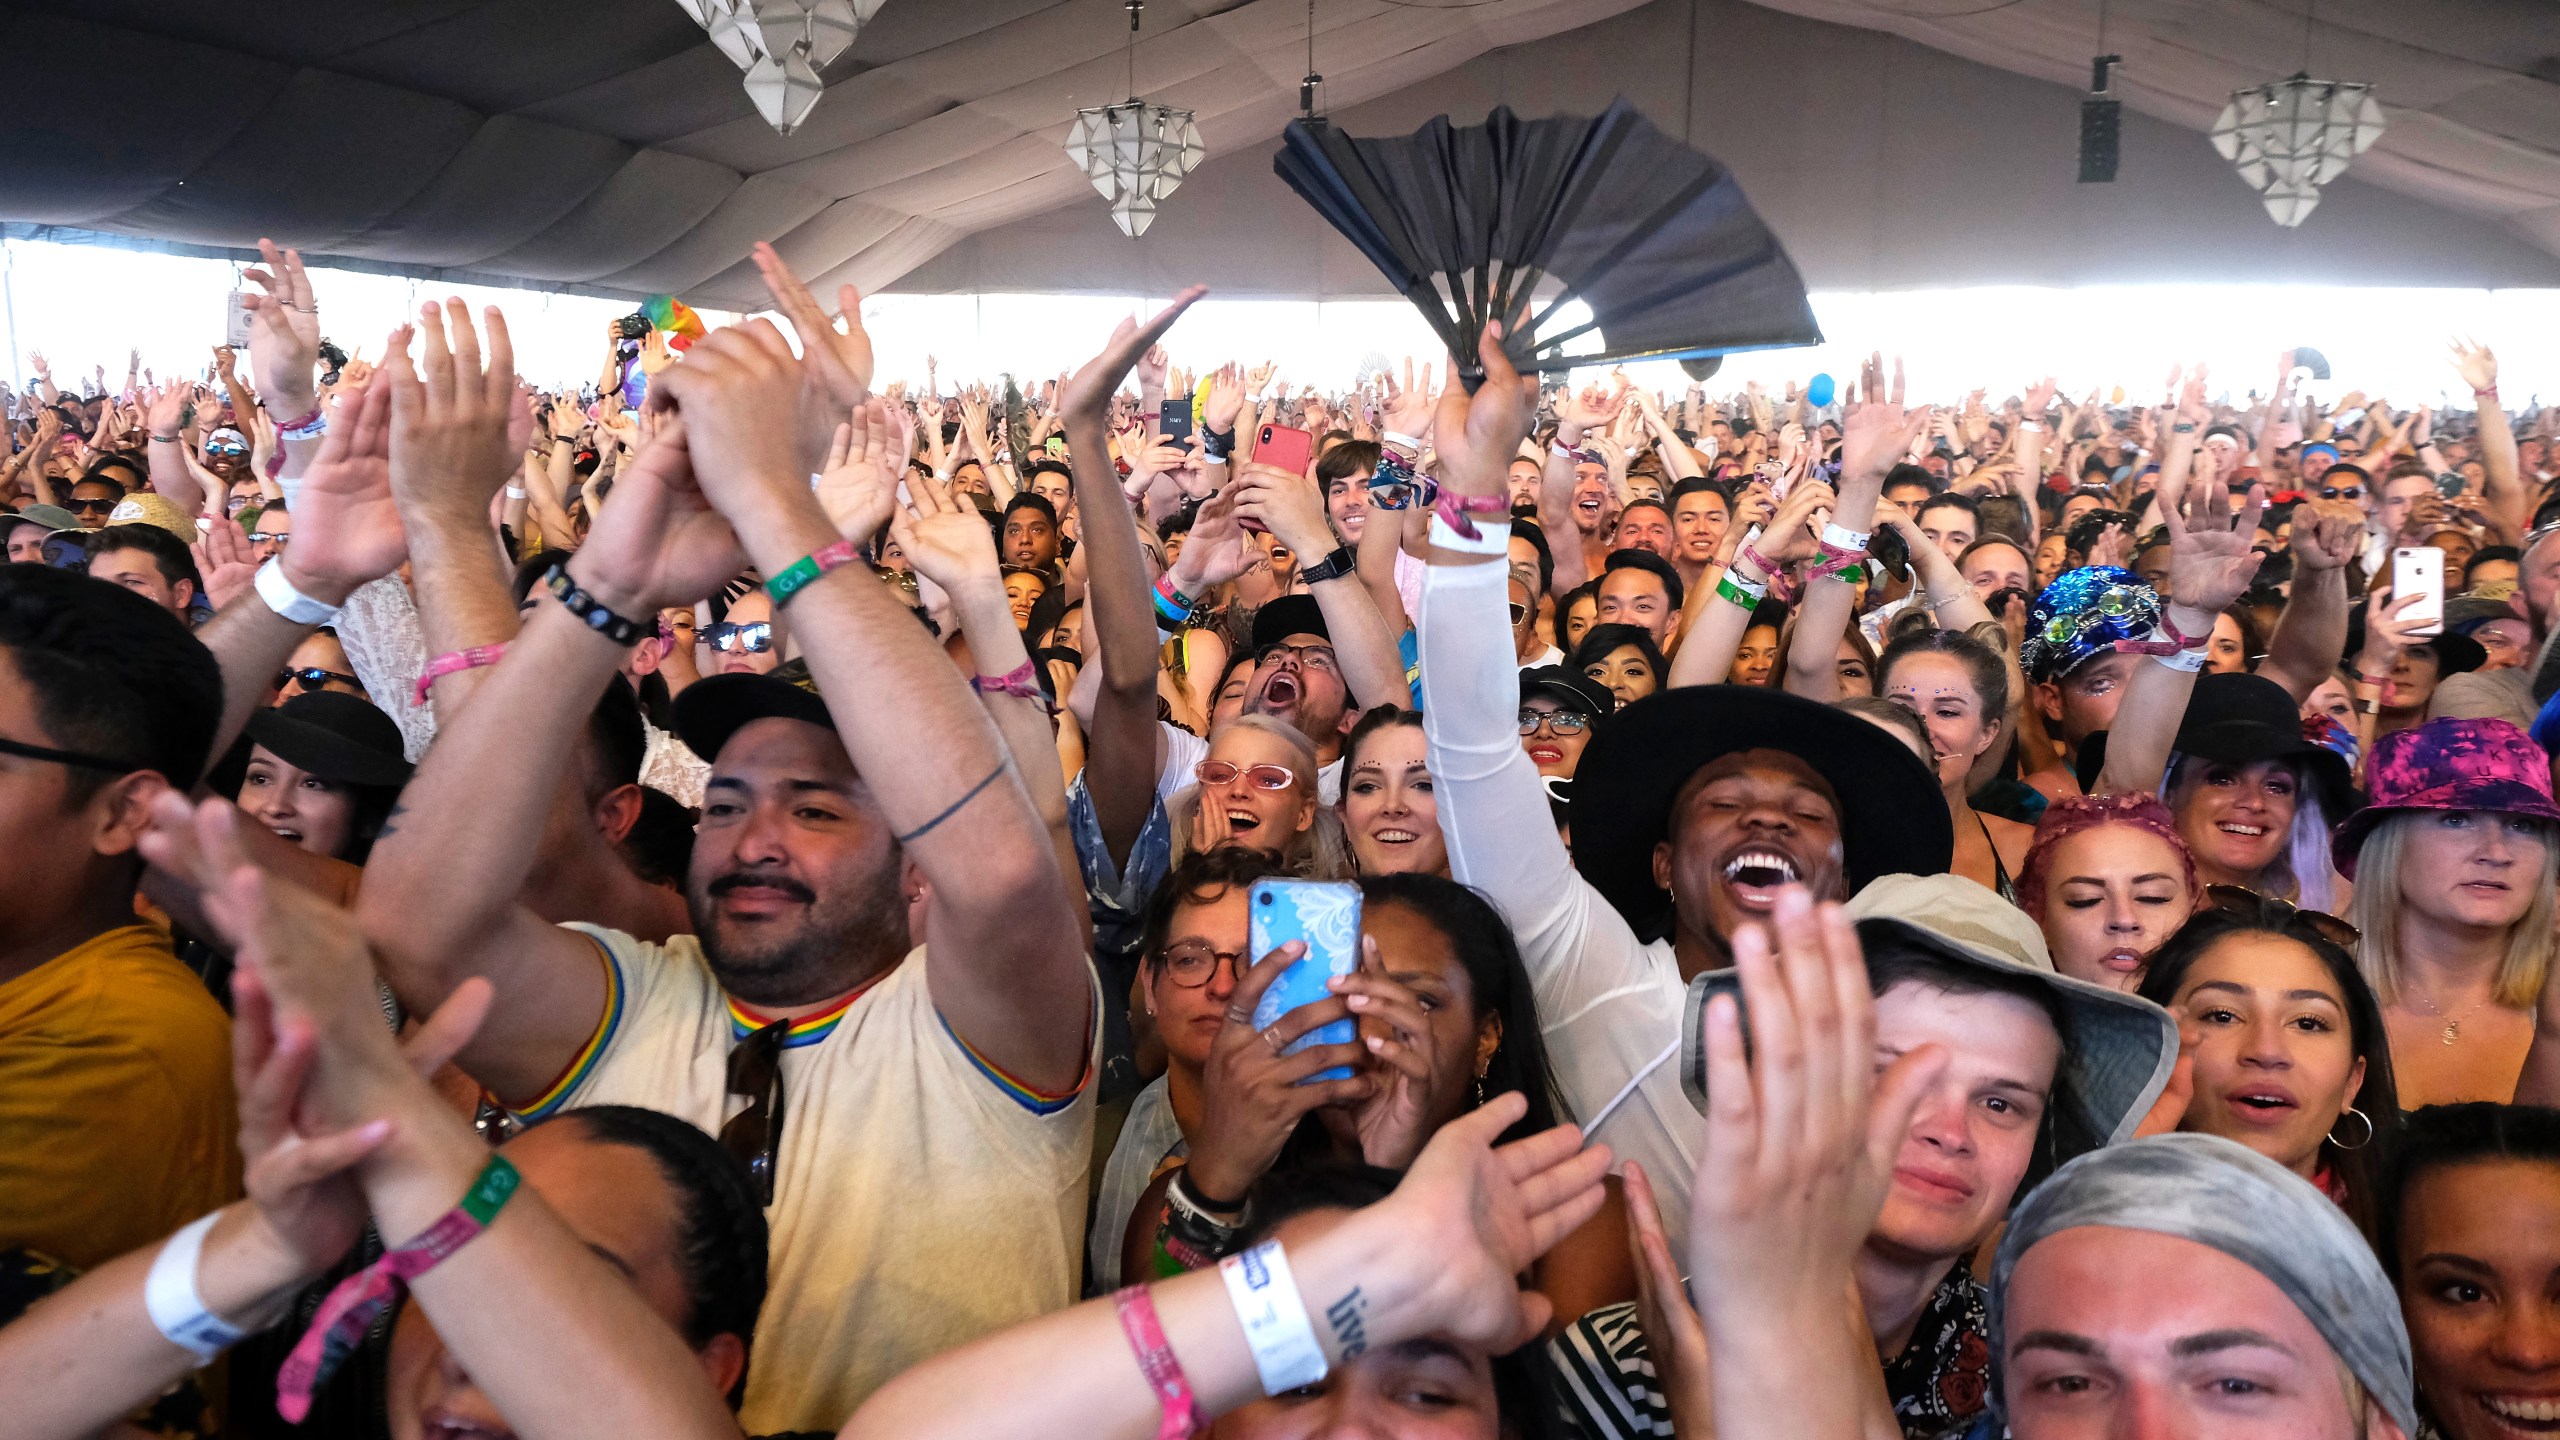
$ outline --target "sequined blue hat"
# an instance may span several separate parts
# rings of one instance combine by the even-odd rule
[[[2162,618],[2162,606],[2154,589],[2133,572],[2119,567],[2090,566],[2066,571],[2036,597],[2031,607],[2020,656],[2021,666],[2031,683],[2056,682],[2094,655],[2111,651],[2118,640],[2150,641]]]

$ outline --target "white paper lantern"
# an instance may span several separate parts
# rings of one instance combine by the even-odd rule
[[[1132,238],[1144,233],[1155,217],[1158,202],[1168,197],[1206,154],[1192,112],[1133,100],[1120,104],[1079,110],[1066,143],[1066,152],[1109,203],[1113,220]]]
[[[781,134],[791,134],[810,111],[825,89],[818,71],[842,55],[885,0],[676,0],[682,10],[704,28],[716,46],[742,71],[745,89],[761,115]]]
[[[2211,132],[2215,147],[2261,198],[2272,218],[2282,227],[2298,227],[2319,203],[2321,186],[2343,174],[2355,156],[2370,148],[2386,125],[2369,84],[2316,80],[2300,73],[2286,80],[2235,92]]]

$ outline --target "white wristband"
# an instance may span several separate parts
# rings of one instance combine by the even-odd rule
[[[1460,553],[1507,556],[1510,527],[1507,519],[1497,520],[1487,517],[1477,519],[1478,535],[1471,539],[1460,534],[1442,517],[1435,512],[1429,523],[1429,543],[1437,548]]]
[[[2207,655],[2205,648],[2183,649],[2175,653],[2158,655],[2153,657],[2166,667],[2178,672],[2199,673],[2206,665]]]
[[[1422,442],[1419,438],[1390,430],[1383,430],[1380,436],[1385,443],[1418,453],[1422,448]]]
[[[147,1312],[158,1331],[171,1342],[207,1363],[249,1333],[214,1316],[204,1305],[196,1289],[196,1276],[203,1238],[219,1217],[219,1211],[202,1217],[177,1231],[162,1247],[148,1272],[144,1294]]]
[[[297,625],[321,625],[330,623],[338,616],[341,607],[316,600],[299,592],[282,572],[280,559],[270,559],[257,569],[254,585],[259,596],[276,614]]]
[[[510,499],[526,499],[529,493],[526,487],[510,485],[505,488],[505,496]]]
[[[1321,1381],[1330,1368],[1313,1331],[1307,1308],[1295,1285],[1280,1242],[1270,1240],[1222,1261],[1220,1267],[1234,1311],[1243,1327],[1266,1395],[1276,1395]]]
[[[2046,427],[2041,423],[2031,419],[2020,419],[2016,424],[2016,429],[2023,430],[2043,431]]]
[[[1835,523],[1826,523],[1821,536],[1823,543],[1845,550],[1866,551],[1871,537],[1871,532],[1857,532]]]

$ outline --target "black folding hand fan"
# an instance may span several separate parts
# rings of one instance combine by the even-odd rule
[[[1643,358],[1692,359],[1739,350],[1814,344],[1822,339],[1794,264],[1721,163],[1661,133],[1621,97],[1597,118],[1565,116],[1525,121],[1498,107],[1482,126],[1457,128],[1443,115],[1406,137],[1353,138],[1319,119],[1291,122],[1274,164],[1278,174],[1379,268],[1422,312],[1449,349],[1470,391],[1482,380],[1476,344],[1488,320],[1506,321],[1505,350],[1521,369],[1554,370]],[[1564,314],[1575,299],[1589,308],[1587,321]]]

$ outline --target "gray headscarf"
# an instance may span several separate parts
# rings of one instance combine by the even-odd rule
[[[2019,1259],[2033,1244],[2067,1229],[2100,1226],[2152,1232],[2203,1244],[2239,1260],[2274,1283],[2312,1323],[2364,1388],[2407,1435],[2417,1435],[2411,1351],[2396,1294],[2371,1248],[2336,1204],[2300,1177],[2237,1142],[2198,1133],[2178,1133],[2140,1139],[2086,1153],[2065,1165],[2017,1206],[1997,1250],[1991,1277],[1990,1316],[1996,1364],[2006,1292]]]

